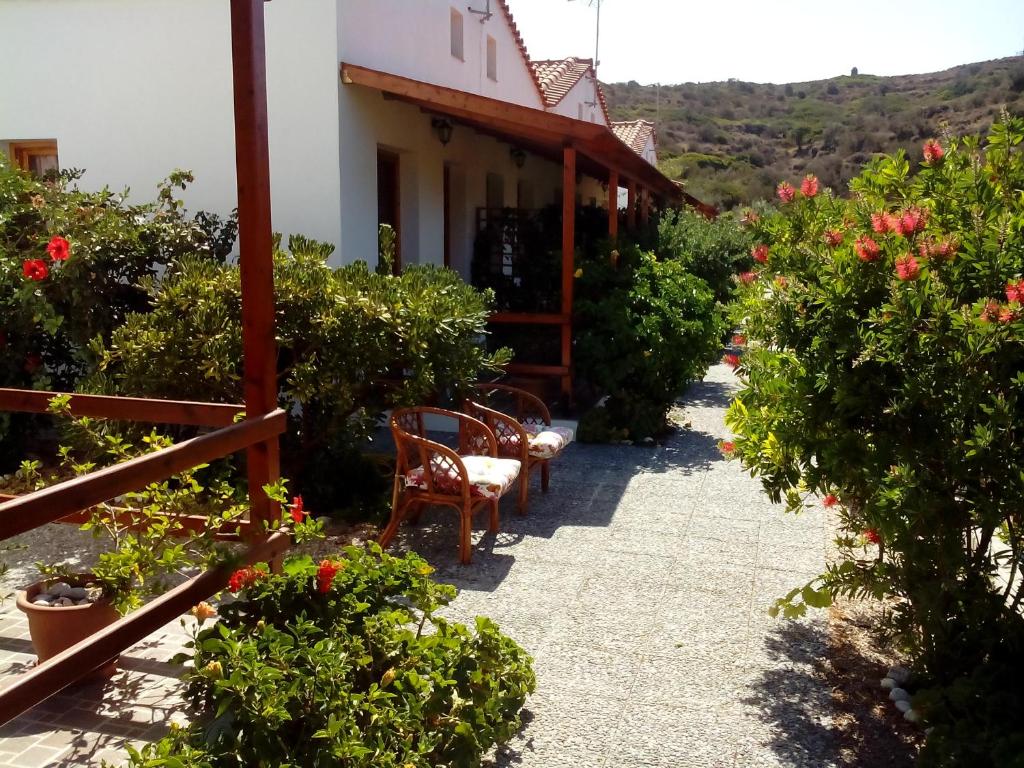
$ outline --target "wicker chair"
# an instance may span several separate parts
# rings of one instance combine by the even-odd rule
[[[496,437],[485,424],[465,414],[429,407],[398,409],[391,414],[390,425],[397,451],[391,519],[378,540],[384,548],[391,542],[404,519],[417,519],[423,505],[439,505],[454,507],[460,513],[460,561],[465,564],[471,563],[472,547],[472,520],[474,513],[484,508],[489,509],[489,530],[497,533],[499,526],[499,502],[520,474],[520,462],[509,458],[498,458]],[[428,414],[458,420],[459,447],[457,451],[427,438],[424,419]]]
[[[480,402],[468,399],[463,405],[468,414],[484,423],[495,434],[498,456],[518,459],[523,469],[519,477],[518,514],[526,514],[528,506],[528,494],[531,471],[540,468],[542,491],[547,493],[550,482],[550,461],[558,457],[573,438],[572,430],[551,426],[550,411],[541,399],[526,391],[506,384],[482,383],[475,386]]]

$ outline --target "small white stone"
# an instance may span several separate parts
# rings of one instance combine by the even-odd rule
[[[65,582],[56,582],[46,589],[46,594],[54,596],[61,597],[65,595],[67,591],[71,589],[70,585]]]
[[[86,587],[86,597],[90,602],[94,602],[100,599],[103,591],[101,587]]]
[[[643,440],[643,444],[646,445],[653,445],[654,441],[653,437],[645,437]]]
[[[905,689],[899,688],[894,688],[890,691],[889,696],[890,700],[895,701],[909,701],[911,697]]]
[[[901,712],[905,713],[911,710],[911,705],[909,701],[903,700],[899,700],[895,702],[896,708]]]
[[[915,723],[920,722],[921,718],[920,714],[915,710],[911,708],[904,713],[904,717],[907,721]]]
[[[896,681],[889,677],[886,677],[881,680],[880,684],[883,689],[893,689],[897,687]]]
[[[906,682],[910,676],[910,671],[904,667],[896,665],[892,667],[888,672],[888,676],[896,681],[896,682],[901,684]]]
[[[44,595],[39,595],[32,600],[32,604],[40,605],[51,606],[51,601],[48,596]]]
[[[72,599],[65,597],[60,597],[57,602],[57,605],[62,606],[70,606],[74,605],[74,601]]]

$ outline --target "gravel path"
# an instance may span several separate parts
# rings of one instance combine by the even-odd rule
[[[447,613],[460,621],[488,615],[535,656],[538,681],[521,736],[494,760],[497,766],[598,768],[692,768],[708,766],[834,766],[838,748],[831,731],[829,690],[814,673],[813,662],[826,653],[826,613],[797,623],[771,619],[765,612],[773,600],[823,570],[829,537],[824,511],[818,508],[793,517],[771,503],[738,464],[722,461],[716,442],[727,435],[722,417],[736,378],[721,364],[689,392],[676,419],[691,424],[659,448],[573,445],[553,468],[550,494],[532,493],[530,515],[523,519],[506,510],[498,536],[478,532],[472,566],[457,565],[454,518],[443,510],[425,514],[420,528],[408,530],[401,545],[414,548],[438,567],[438,576],[462,590]]]
[[[690,391],[676,419],[691,425],[657,448],[572,445],[553,468],[551,493],[542,496],[535,480],[529,517],[515,516],[512,502],[503,509],[502,532],[495,536],[478,531],[473,565],[457,565],[457,536],[452,513],[427,511],[419,528],[405,529],[395,547],[414,547],[438,568],[438,578],[461,588],[447,614],[470,622],[475,615],[490,616],[534,655],[539,687],[528,703],[521,735],[491,761],[496,768],[586,768],[821,767],[837,765],[838,745],[832,731],[830,693],[813,666],[826,652],[826,614],[796,623],[772,620],[765,612],[774,599],[818,573],[824,566],[829,527],[820,508],[792,517],[771,503],[737,464],[722,461],[715,444],[725,436],[724,409],[736,381],[729,369],[720,365]],[[122,756],[124,743],[156,737],[179,706],[177,672],[164,663],[184,636],[175,623],[126,654],[116,693],[91,701],[55,699],[0,732],[0,766],[87,765]],[[97,542],[70,527],[50,526],[18,538],[25,547],[5,555],[13,570],[5,584],[18,586],[35,578],[31,562],[62,551],[94,558]],[[23,622],[11,599],[0,606],[0,679],[25,667],[32,659]]]

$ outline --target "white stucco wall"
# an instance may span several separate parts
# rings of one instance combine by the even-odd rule
[[[485,0],[450,2],[446,0],[339,0],[339,37],[343,61],[394,74],[537,108],[543,108],[541,98],[508,24],[495,2],[491,3],[493,14],[489,20],[468,11],[468,6],[481,11],[487,6]],[[463,15],[464,43],[464,61],[452,56],[450,44],[450,13],[453,8]],[[497,45],[497,81],[489,79],[486,72],[486,39],[488,35],[495,38]]]
[[[574,119],[580,119],[580,106],[583,106],[582,119],[588,122],[607,125],[597,94],[595,80],[590,74],[580,79],[569,91],[557,105],[547,110]]]
[[[0,47],[0,72],[7,74],[0,99],[0,140],[57,138],[61,166],[85,168],[84,187],[130,188],[136,200],[153,199],[156,184],[176,167],[193,170],[197,180],[184,197],[189,208],[228,213],[236,204],[228,1],[200,0],[3,0],[0,4],[0,30],[10,31]],[[340,195],[338,147],[336,0],[276,0],[266,6],[273,220],[276,228],[338,243],[340,235]]]
[[[452,170],[451,248],[453,268],[469,278],[477,208],[486,205],[486,180],[488,172],[502,176],[505,206],[515,207],[519,182],[524,180],[530,185],[535,208],[553,201],[555,189],[561,184],[561,166],[529,154],[522,169],[516,167],[510,155],[511,146],[456,123],[450,143],[443,147],[431,126],[431,116],[404,102],[385,99],[378,91],[355,85],[340,85],[342,202],[341,261],[373,260],[377,252],[377,204],[376,155],[379,147],[399,154],[400,174],[401,247],[403,264],[424,263],[443,264],[443,176],[446,163]],[[358,179],[361,183],[348,183],[348,179]]]

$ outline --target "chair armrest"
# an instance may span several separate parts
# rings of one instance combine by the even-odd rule
[[[519,442],[516,451],[519,455],[520,460],[525,466],[529,459],[529,435],[521,423],[514,417],[467,399],[465,406],[468,413],[482,422],[491,430],[495,437],[498,449],[515,445],[513,438]]]
[[[496,392],[504,392],[514,397],[516,413],[514,415],[520,423],[530,423],[534,424],[541,423],[545,426],[551,426],[551,416],[548,407],[539,397],[523,389],[506,384],[485,382],[474,384],[475,388],[486,395]]]
[[[450,466],[458,476],[461,498],[468,499],[470,495],[469,475],[463,461],[456,451],[442,444],[423,437],[416,436],[405,431],[392,419],[391,427],[396,443],[399,447],[399,460],[396,464],[396,477],[406,474],[416,467],[422,466],[428,490],[432,493],[444,492],[452,495],[453,489],[437,488],[437,473],[446,471]]]

